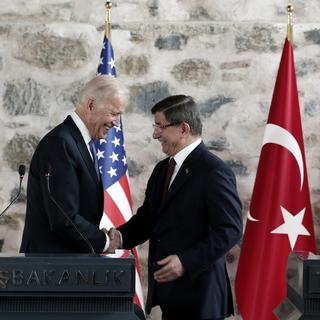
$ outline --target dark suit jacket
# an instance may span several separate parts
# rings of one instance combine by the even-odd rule
[[[235,177],[230,168],[221,160],[209,152],[202,142],[184,161],[168,192],[165,200],[162,205],[160,199],[165,176],[168,164],[168,158],[157,164],[148,182],[145,201],[130,221],[118,228],[122,234],[124,248],[131,248],[150,239],[148,267],[149,275],[149,287],[146,311],[150,312],[151,306],[159,304],[162,309],[169,313],[183,316],[187,319],[220,318],[228,316],[233,313],[232,295],[228,276],[226,271],[225,254],[240,240],[242,233],[242,221],[241,204],[237,194]],[[186,271],[183,277],[171,282],[159,284],[154,281],[153,274],[157,267],[155,261],[172,254],[177,254],[181,261]]]
[[[45,174],[47,164],[51,163],[50,187],[52,195],[77,226],[80,231],[87,236],[96,252],[102,252],[106,242],[106,238],[103,232],[99,230],[99,223],[103,213],[103,194],[101,185],[98,180],[94,166],[87,147],[79,130],[69,115],[66,120],[51,131],[42,139],[36,149],[30,164],[27,191],[27,208],[23,235],[20,252],[45,253],[65,253],[69,252],[80,253],[91,252],[85,242],[68,222],[49,198],[46,185]]]

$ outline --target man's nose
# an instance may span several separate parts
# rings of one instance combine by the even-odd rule
[[[116,115],[115,117],[114,115],[114,120],[112,121],[114,126],[119,126],[121,122],[121,115]]]
[[[153,136],[154,139],[158,139],[161,135],[160,134],[156,129],[156,127],[153,132],[152,138]]]

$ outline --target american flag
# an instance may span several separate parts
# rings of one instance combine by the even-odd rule
[[[132,214],[132,206],[129,183],[128,176],[128,169],[127,165],[122,126],[122,121],[120,126],[110,129],[105,139],[102,139],[95,142],[97,153],[98,164],[101,175],[104,192],[104,213],[100,225],[101,229],[103,227],[109,230],[112,227],[116,227],[123,224],[131,218]],[[98,69],[98,74],[105,74],[111,76],[116,76],[113,50],[110,42],[105,36],[100,58],[100,63]],[[132,249],[136,262],[136,293],[133,301],[143,309],[144,307],[138,257],[136,249]],[[119,257],[123,254],[120,250]]]

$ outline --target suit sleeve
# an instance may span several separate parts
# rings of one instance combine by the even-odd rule
[[[152,187],[156,182],[156,178],[158,175],[160,165],[159,162],[154,169],[148,181],[146,190],[145,197],[143,204],[137,211],[137,212],[129,221],[118,228],[122,235],[123,241],[123,249],[131,249],[136,246],[145,242],[150,238],[151,226],[150,191]]]
[[[40,172],[44,172],[48,162],[52,165],[50,181],[50,186],[52,195],[81,232],[87,237],[96,252],[102,252],[106,242],[105,234],[96,226],[100,223],[94,224],[84,217],[91,215],[96,215],[100,220],[101,214],[97,211],[98,206],[91,201],[99,201],[97,196],[98,190],[92,179],[91,185],[89,179],[85,176],[84,167],[79,164],[79,152],[75,143],[71,143],[65,139],[62,138],[51,141],[50,150],[40,153],[39,163]],[[74,248],[75,252],[90,252],[87,244],[75,230],[71,223],[67,220],[50,199],[48,194],[45,177],[40,174],[40,181],[42,196],[44,203],[45,209],[51,230],[69,246]],[[80,203],[83,199],[87,199],[89,203],[93,203],[91,207],[92,212],[80,212]],[[83,181],[87,181],[88,185],[84,188]]]
[[[242,233],[242,218],[241,203],[237,193],[235,178],[233,173],[230,168],[225,165],[210,171],[205,182],[205,194],[204,196],[210,225],[208,234],[200,241],[190,248],[182,252],[178,252],[179,257],[188,274],[194,277],[210,269],[215,262],[222,257],[240,240]]]
[[[143,205],[138,209],[136,214],[132,216],[132,217],[129,221],[118,228],[121,233],[123,242],[123,249],[131,249],[138,245],[143,243],[149,239],[150,230],[149,227],[149,218],[147,201],[145,200]]]

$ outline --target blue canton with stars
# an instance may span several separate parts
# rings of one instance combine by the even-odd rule
[[[101,175],[104,191],[120,179],[127,171],[127,167],[126,156],[124,146],[124,140],[122,128],[122,121],[119,127],[115,127],[109,130],[106,138],[94,142],[96,147],[98,164]],[[116,76],[116,71],[114,61],[114,56],[112,47],[110,42],[105,36],[100,58],[100,63],[98,69],[98,75],[104,74],[111,76]]]
[[[103,46],[102,48],[100,57],[100,61],[97,72],[98,75],[103,75],[116,76],[116,71],[115,66],[113,49],[110,41],[105,37],[104,38]]]
[[[102,179],[104,189],[106,189],[119,180],[127,171],[127,165],[125,151],[124,146],[124,142],[123,133],[121,127],[115,127],[110,129],[106,139],[103,139],[96,142],[96,148],[97,154],[98,164]]]

